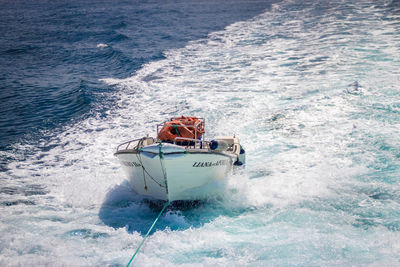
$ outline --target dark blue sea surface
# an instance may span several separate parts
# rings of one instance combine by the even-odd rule
[[[163,52],[172,48],[183,47],[189,41],[206,37],[208,33],[222,29],[233,22],[248,19],[260,13],[271,5],[271,1],[246,1],[242,0],[216,1],[205,0],[197,1],[61,1],[7,1],[1,0],[0,16],[0,149],[4,150],[18,140],[27,142],[44,137],[37,131],[41,129],[52,130],[91,115],[103,116],[106,109],[113,105],[112,88],[99,81],[100,78],[114,77],[119,78],[128,77],[147,62],[163,59]]]

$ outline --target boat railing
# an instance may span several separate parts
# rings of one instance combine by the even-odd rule
[[[118,151],[127,150],[136,150],[140,147],[151,144],[155,142],[155,139],[151,137],[144,137],[142,138],[136,139],[125,142],[117,146],[117,153]],[[151,140],[149,143],[147,140]],[[143,143],[146,141],[146,143],[146,144]]]
[[[186,148],[201,149],[208,149],[210,146],[210,142],[208,141],[197,139],[188,138],[182,137],[176,137],[173,143],[176,145],[185,146]]]

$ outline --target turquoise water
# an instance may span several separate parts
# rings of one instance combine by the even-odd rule
[[[150,236],[135,259],[137,266],[400,266],[400,184],[399,179],[400,140],[400,8],[397,2],[377,1],[282,1],[273,4],[254,17],[235,22],[202,38],[191,40],[182,47],[166,49],[162,58],[149,61],[127,78],[113,76],[100,78],[99,82],[112,89],[113,104],[100,115],[87,117],[57,130],[57,134],[34,145],[14,143],[13,150],[1,152],[9,159],[1,179],[4,184],[1,195],[0,260],[1,265],[125,266],[161,207],[144,199],[132,192],[113,153],[119,142],[154,133],[156,124],[168,117],[184,114],[206,117],[207,137],[237,134],[246,148],[247,166],[230,174],[227,192],[220,197],[191,205],[171,206],[158,222],[155,232]]]

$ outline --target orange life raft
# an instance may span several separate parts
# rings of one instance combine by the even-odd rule
[[[204,122],[196,117],[190,117],[180,116],[182,117],[172,118],[171,121],[166,122],[158,134],[158,138],[162,141],[173,141],[177,137],[196,139],[200,138],[204,132]]]

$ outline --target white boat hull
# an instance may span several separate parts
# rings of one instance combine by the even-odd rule
[[[206,198],[220,193],[224,191],[227,177],[236,159],[235,155],[230,155],[225,153],[207,152],[190,152],[180,149],[174,150],[175,145],[163,146],[163,153],[157,152],[159,145],[155,146],[153,144],[152,149],[146,150],[146,146],[143,150],[135,151],[121,151],[116,154],[122,165],[134,190],[139,194],[151,197],[156,199],[173,201],[178,200],[197,200]]]

